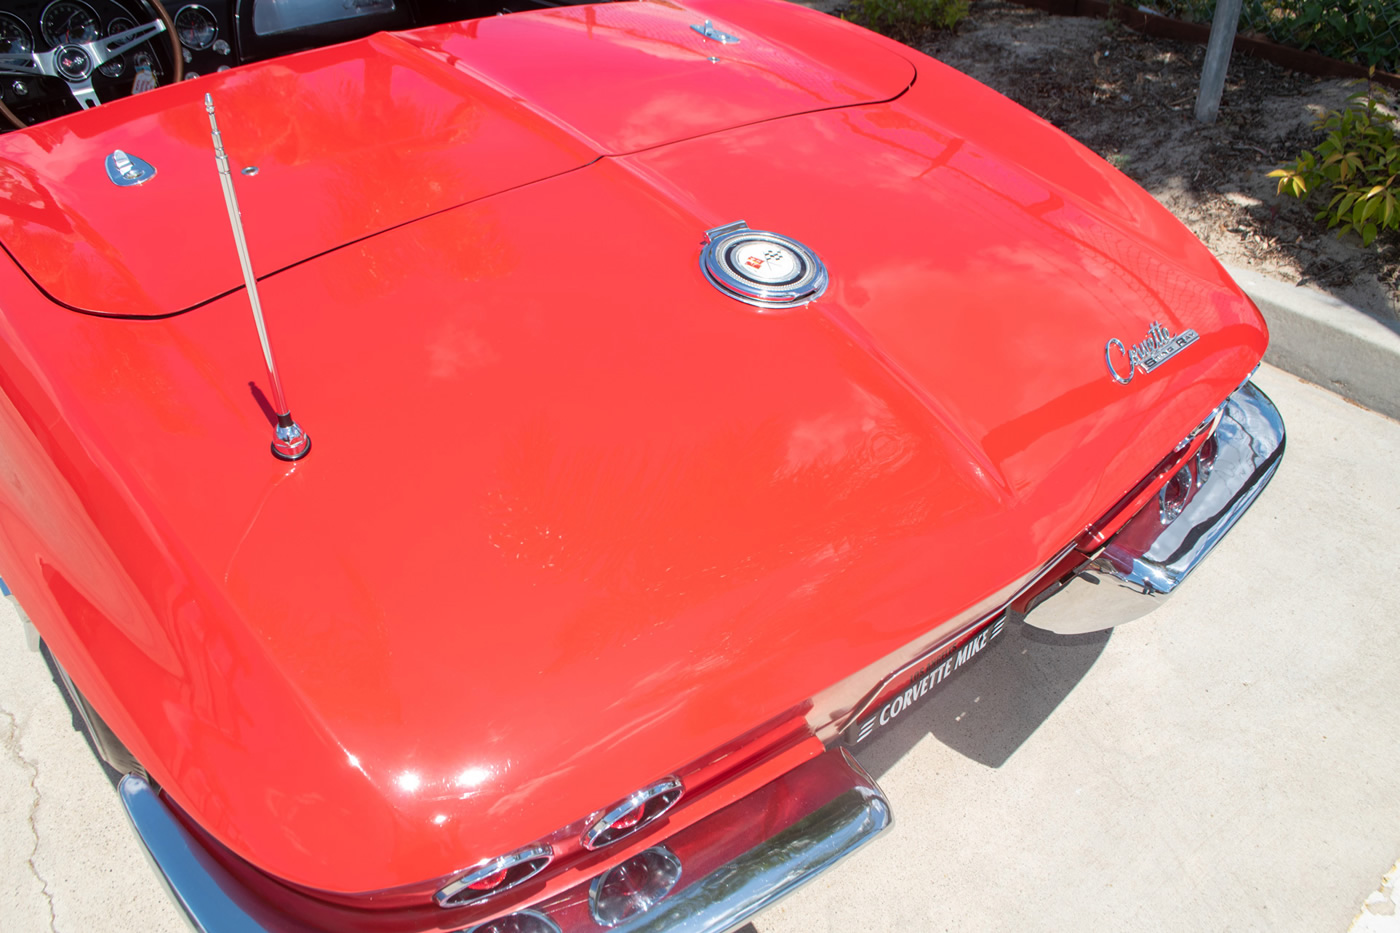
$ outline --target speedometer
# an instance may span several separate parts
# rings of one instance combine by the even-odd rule
[[[12,54],[27,55],[33,51],[33,41],[28,29],[23,22],[11,14],[0,12],[0,54]]]
[[[96,41],[100,34],[99,21],[95,12],[85,4],[74,0],[57,0],[44,9],[40,22],[42,36],[50,46]]]
[[[182,45],[193,50],[203,50],[209,48],[217,37],[217,22],[212,13],[205,7],[195,4],[182,7],[176,14],[174,20],[178,37]]]

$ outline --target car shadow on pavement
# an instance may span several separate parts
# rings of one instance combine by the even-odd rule
[[[999,768],[1035,732],[1096,662],[1111,636],[1111,630],[1082,635],[1060,636],[1017,622],[1008,622],[1004,636],[992,642],[982,658],[960,670],[933,694],[853,749],[858,761],[877,779],[913,748],[926,735],[931,734],[950,748],[988,767]]]
[[[62,677],[47,645],[41,647],[41,655],[52,680],[53,686],[66,705],[73,729],[83,737],[88,747],[89,751],[102,769],[106,778],[114,788],[119,784],[123,775],[104,761],[98,751],[94,740],[74,701],[63,684]]]

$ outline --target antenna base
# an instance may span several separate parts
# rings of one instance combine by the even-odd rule
[[[311,446],[310,438],[292,418],[289,413],[278,416],[278,423],[274,440],[271,445],[272,454],[282,461],[297,461],[303,458],[309,453]]]

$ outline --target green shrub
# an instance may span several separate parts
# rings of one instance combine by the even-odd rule
[[[1344,109],[1327,113],[1315,126],[1327,135],[1314,151],[1304,150],[1293,164],[1269,173],[1269,177],[1278,177],[1278,192],[1303,200],[1319,188],[1333,194],[1326,208],[1315,215],[1318,221],[1326,220],[1329,228],[1338,228],[1338,236],[1355,229],[1366,246],[1374,242],[1380,231],[1400,229],[1400,140],[1396,133],[1396,118],[1380,108],[1386,102],[1380,90],[1373,86],[1352,96]]]
[[[847,11],[851,18],[874,30],[901,41],[917,40],[926,31],[941,29],[952,29],[969,14],[970,0],[853,0]]]
[[[1281,44],[1392,72],[1400,68],[1400,0],[1243,0],[1239,31],[1263,35]],[[1189,22],[1209,24],[1214,16],[1215,0],[1148,0],[1149,5],[1164,15]]]
[[[1247,4],[1241,28],[1263,33],[1281,43],[1303,49],[1311,49],[1330,57],[1391,71],[1400,66],[1400,0],[1253,0]]]

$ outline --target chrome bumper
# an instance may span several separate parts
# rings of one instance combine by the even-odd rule
[[[682,867],[677,885],[646,908],[610,927],[595,920],[594,878],[510,917],[529,926],[482,924],[475,931],[523,929],[588,933],[724,933],[817,875],[885,829],[892,822],[888,803],[877,785],[843,749],[823,753],[707,818],[657,842]],[[120,796],[137,833],[176,903],[198,933],[319,933],[292,918],[278,914],[229,875],[190,834],[145,780],[130,774],[120,783]]]
[[[1285,448],[1285,428],[1278,411],[1265,394],[1248,381],[1226,401],[1214,438],[1214,457],[1199,456],[1191,471],[1191,492],[1178,516],[1168,518],[1168,509],[1154,499],[1113,536],[1098,554],[1027,612],[1024,620],[1030,625],[1061,634],[1078,634],[1106,629],[1137,619],[1162,605],[1239,520],[1273,476]]]

